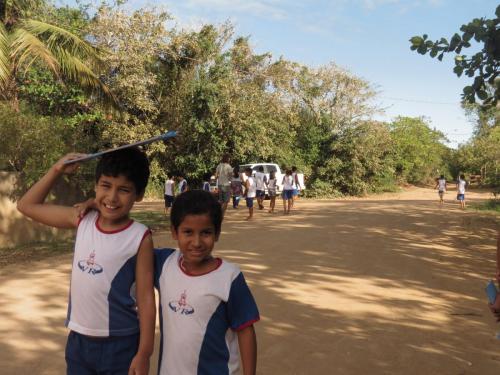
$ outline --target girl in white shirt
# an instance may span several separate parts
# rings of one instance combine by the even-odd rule
[[[292,206],[293,195],[294,185],[293,181],[292,172],[291,170],[286,170],[286,173],[284,177],[282,182],[283,186],[283,191],[282,195],[283,199],[284,214],[289,214]]]
[[[249,211],[249,216],[245,219],[248,220],[252,219],[253,215],[253,201],[256,196],[256,182],[254,178],[253,176],[252,178],[252,169],[250,168],[246,168],[245,173],[247,177],[246,181],[245,182],[245,188],[246,204]]]
[[[462,174],[461,174],[457,183],[457,200],[459,200],[461,208],[464,209],[465,209],[465,189],[466,185],[465,176]]]

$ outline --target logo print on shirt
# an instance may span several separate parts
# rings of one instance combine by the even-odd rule
[[[181,295],[179,300],[177,301],[172,301],[168,303],[169,306],[172,311],[180,313],[182,315],[189,315],[194,313],[194,308],[188,304],[186,303],[187,297],[186,290],[184,290],[184,291]]]
[[[95,251],[92,251],[89,256],[88,259],[79,261],[78,264],[79,269],[83,272],[85,272],[94,275],[101,273],[103,271],[103,267],[96,263],[95,260]]]

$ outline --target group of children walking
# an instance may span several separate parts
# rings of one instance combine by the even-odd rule
[[[213,256],[212,252],[221,232],[223,214],[221,205],[213,195],[203,190],[187,191],[187,182],[178,175],[178,193],[174,199],[174,180],[170,179],[165,191],[165,202],[171,206],[171,233],[179,249],[153,249],[152,235],[147,227],[131,219],[129,215],[134,203],[142,200],[149,177],[149,163],[144,153],[138,148],[129,148],[103,155],[97,166],[95,177],[95,197],[77,207],[64,206],[47,203],[46,199],[57,180],[64,174],[75,172],[79,163],[64,164],[68,161],[79,158],[82,154],[68,154],[56,163],[18,202],[19,211],[36,221],[59,228],[76,228],[76,236],[66,326],[70,329],[65,352],[68,374],[125,374],[148,375],[150,357],[153,351],[156,309],[154,293],[154,286],[158,289],[161,338],[158,373],[162,375],[215,374],[236,374],[255,375],[257,344],[253,324],[259,320],[259,313],[254,299],[238,266]]]
[[[461,209],[465,209],[465,190],[467,185],[467,181],[465,179],[465,174],[460,174],[458,178],[456,183],[457,195],[457,200],[459,201]],[[438,191],[440,205],[444,205],[444,196],[447,190],[447,182],[444,175],[442,175],[437,179],[435,189],[439,190]]]
[[[270,201],[268,212],[273,214],[275,211],[278,183],[275,172],[271,171],[268,177],[264,172],[263,165],[254,173],[251,167],[246,167],[241,176],[238,167],[233,168],[230,184],[233,204],[233,208],[238,209],[240,199],[244,196],[248,214],[247,220],[253,219],[254,211],[254,200],[256,200],[259,210],[263,210],[266,191]],[[282,193],[284,214],[289,214],[293,204],[294,200],[298,197],[300,186],[295,166],[295,171],[291,170],[287,170],[282,182],[283,189]]]

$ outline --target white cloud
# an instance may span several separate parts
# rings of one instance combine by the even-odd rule
[[[362,3],[363,7],[369,10],[373,10],[380,7],[387,5],[395,5],[401,8],[399,9],[405,11],[406,10],[422,6],[427,7],[427,6],[434,7],[438,7],[444,4],[444,0],[358,0]]]
[[[275,0],[186,0],[184,3],[185,6],[193,10],[199,10],[229,13],[233,13],[245,14],[278,20],[286,19],[288,15],[285,9],[286,4],[284,2]]]

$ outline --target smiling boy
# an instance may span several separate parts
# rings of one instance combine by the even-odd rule
[[[82,154],[68,154],[57,162],[18,202],[18,209],[25,215],[40,223],[59,228],[77,228],[66,325],[70,330],[66,347],[67,374],[95,374],[102,373],[147,375],[149,370],[149,360],[153,350],[155,313],[153,286],[153,258],[151,233],[147,227],[129,218],[129,213],[135,202],[142,200],[149,176],[149,163],[144,153],[137,148],[129,148],[104,155],[97,165],[96,172],[95,197],[92,205],[95,209],[80,218],[78,208],[51,204],[44,201],[61,174],[74,172],[79,164],[65,164],[65,161],[79,158]]]
[[[220,236],[222,219],[222,209],[220,203],[210,193],[200,190],[193,190],[179,195],[174,202],[171,213],[171,236],[177,241],[179,250],[169,249],[155,250],[155,284],[159,291],[160,299],[162,346],[160,356],[159,375],[196,374],[200,375],[219,374],[236,375],[242,369],[244,375],[255,375],[257,346],[253,324],[259,320],[259,313],[254,299],[238,266],[213,256],[212,251]]]

